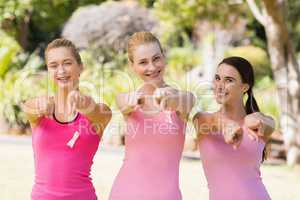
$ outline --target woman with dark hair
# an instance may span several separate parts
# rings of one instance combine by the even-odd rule
[[[219,111],[212,113],[207,113],[199,112],[193,117],[193,122],[198,134],[199,142],[199,147],[203,164],[204,171],[207,179],[210,197],[210,200],[269,200],[270,198],[262,182],[260,174],[260,165],[265,156],[265,145],[269,139],[274,129],[274,120],[260,112],[259,108],[253,94],[254,78],[254,74],[252,66],[246,59],[239,57],[227,57],[218,66],[213,83],[213,87],[215,98],[220,107]],[[243,99],[245,94],[249,97],[244,105]]]

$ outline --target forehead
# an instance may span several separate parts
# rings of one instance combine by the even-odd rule
[[[57,47],[59,48],[54,48],[50,49],[47,53],[47,62],[51,62],[60,61],[67,59],[71,59],[73,60],[75,59],[73,55],[71,50],[69,48],[65,47]]]
[[[216,72],[219,76],[226,77],[233,77],[237,79],[241,79],[239,72],[232,66],[224,63],[223,63],[217,68],[217,72]]]
[[[155,55],[156,54],[161,54],[161,50],[157,42],[151,42],[149,43],[141,44],[135,47],[134,52],[134,59],[141,59],[151,57]]]

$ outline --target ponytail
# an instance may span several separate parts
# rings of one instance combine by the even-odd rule
[[[251,88],[247,91],[248,97],[248,98],[246,102],[245,109],[247,114],[250,114],[255,112],[259,112],[260,110],[257,103],[255,98],[254,97],[252,90],[252,88]]]
[[[253,94],[252,88],[250,88],[247,92],[248,98],[246,102],[245,109],[247,114],[250,114],[256,112],[260,112],[260,110],[257,103],[255,98]],[[262,161],[262,162],[266,160],[267,156],[267,144],[266,144],[263,150]]]

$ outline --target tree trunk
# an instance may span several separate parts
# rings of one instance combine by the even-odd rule
[[[296,122],[300,120],[300,70],[295,55],[285,20],[285,6],[283,0],[263,0],[262,7],[261,16],[257,16],[257,7],[255,12],[253,8],[254,1],[247,0],[254,15],[264,26],[267,38],[269,55],[271,60],[272,68],[275,80],[280,103],[280,124],[287,150],[287,161],[289,165],[293,165],[300,161],[300,129]]]

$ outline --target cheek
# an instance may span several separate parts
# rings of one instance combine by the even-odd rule
[[[164,69],[166,64],[164,60],[161,60],[157,62],[157,66],[162,69]]]
[[[134,69],[135,73],[139,74],[143,74],[145,71],[144,67],[138,66],[136,67],[134,67]]]
[[[76,66],[71,66],[73,67],[68,68],[68,72],[71,76],[76,78],[79,77],[80,73],[81,73],[81,69],[80,68]]]
[[[54,79],[56,75],[56,71],[54,70],[49,70],[48,68],[48,76],[53,79],[53,77]]]
[[[212,89],[215,90],[218,88],[218,82],[215,80],[213,80],[212,85]]]
[[[230,96],[233,96],[238,97],[243,95],[243,93],[242,89],[239,85],[235,84],[228,84],[226,88],[230,94]]]

